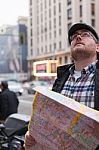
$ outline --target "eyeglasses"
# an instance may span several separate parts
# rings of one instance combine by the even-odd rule
[[[85,38],[86,37],[95,39],[93,35],[89,32],[84,32],[80,33],[76,33],[71,36],[70,40],[72,41],[77,38],[78,34],[79,35],[83,38]]]

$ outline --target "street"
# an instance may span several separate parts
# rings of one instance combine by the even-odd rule
[[[25,94],[24,92],[22,96],[18,96],[19,102],[18,114],[19,113],[29,115],[31,114],[32,107],[33,95],[30,95],[25,92]]]

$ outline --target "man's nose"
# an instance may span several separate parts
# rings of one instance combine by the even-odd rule
[[[81,39],[81,37],[82,39],[81,34],[78,34],[76,37],[76,39]]]

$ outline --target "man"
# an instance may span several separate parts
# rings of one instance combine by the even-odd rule
[[[68,39],[71,46],[71,57],[73,61],[73,64],[66,65],[58,67],[57,70],[57,78],[53,86],[53,88],[52,90],[60,93],[66,96],[70,97],[83,104],[89,107],[99,110],[99,61],[97,60],[97,56],[99,49],[99,45],[97,44],[98,40],[98,36],[95,30],[90,26],[86,24],[82,23],[76,23],[78,24],[74,24],[70,29],[68,33]],[[36,141],[29,135],[29,131],[28,131],[25,138],[25,142],[26,150],[28,150],[29,146],[33,144],[35,144]]]
[[[8,87],[8,83],[6,81],[2,81],[1,84],[1,89],[2,91],[0,97],[0,121],[4,121],[10,114],[17,113],[17,112],[19,101],[15,93],[14,92],[9,90]]]
[[[71,56],[74,63],[69,65],[62,66],[57,69],[57,75],[58,77],[55,82],[53,86],[53,90],[57,92],[59,92],[76,100],[84,104],[89,107],[99,110],[99,80],[98,82],[99,74],[99,61],[97,61],[97,53],[99,50],[99,45],[97,44],[98,40],[98,36],[94,29],[90,26],[82,23],[76,23],[78,24],[74,24],[70,29],[68,33],[68,36],[69,42],[71,46]]]

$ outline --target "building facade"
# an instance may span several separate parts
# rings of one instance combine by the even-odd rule
[[[18,21],[18,25],[5,25],[0,27],[0,77],[15,78],[19,78],[19,75],[24,78],[25,75],[25,79],[26,78],[28,70],[27,65],[27,23],[27,19],[24,17],[19,17]]]
[[[15,26],[5,25],[7,26],[2,26],[0,29],[0,73],[7,73],[18,72],[20,71],[19,58],[19,54],[18,56],[19,50],[19,43],[18,28],[19,27]]]
[[[69,29],[71,25],[77,22],[82,22],[87,23],[91,25],[95,28],[98,33],[99,31],[99,21],[98,16],[99,4],[99,0],[29,0],[29,14],[28,35],[28,69],[31,75],[32,73],[33,75],[33,63],[38,61],[47,60],[56,60],[58,61],[58,65],[61,65],[72,62],[71,61],[70,55],[70,51],[67,34]]]
[[[26,73],[28,72],[27,55],[28,51],[26,50],[28,49],[27,42],[27,28],[28,22],[27,17],[19,17],[18,20],[18,26],[19,40],[20,54],[20,62],[21,72]]]

